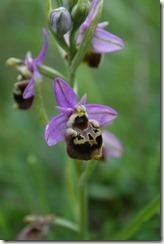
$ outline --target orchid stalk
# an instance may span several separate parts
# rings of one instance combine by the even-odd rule
[[[116,110],[106,105],[96,104],[86,104],[87,96],[85,93],[78,102],[78,96],[74,90],[76,74],[77,69],[82,62],[85,62],[88,57],[92,56],[92,62],[87,60],[90,67],[97,67],[97,62],[93,64],[93,57],[100,57],[105,53],[115,52],[123,49],[124,45],[123,41],[118,37],[102,29],[107,26],[107,22],[99,23],[100,18],[103,6],[103,0],[93,0],[90,2],[87,0],[84,2],[80,0],[70,1],[57,1],[59,7],[53,10],[51,0],[47,0],[48,22],[48,26],[57,43],[66,53],[65,57],[68,62],[68,78],[53,67],[50,67],[43,64],[43,60],[47,52],[48,44],[48,36],[47,31],[43,29],[44,44],[38,57],[33,59],[31,52],[27,52],[25,60],[19,60],[13,59],[8,60],[8,64],[13,65],[17,68],[21,75],[19,86],[15,91],[17,98],[21,104],[26,103],[30,99],[36,98],[36,106],[38,113],[38,117],[45,127],[44,137],[48,146],[53,146],[64,140],[68,156],[73,160],[77,178],[77,185],[71,184],[75,187],[74,192],[78,193],[76,197],[78,206],[78,214],[76,219],[76,223],[60,218],[56,219],[53,223],[71,229],[79,234],[79,240],[88,240],[88,203],[87,184],[99,160],[104,160],[108,157],[117,157],[121,156],[123,146],[116,137],[107,131],[106,127],[117,118],[117,114]],[[59,113],[49,120],[43,103],[43,99],[40,85],[43,79],[42,75],[46,76],[53,79],[53,89],[57,104],[56,109]],[[69,181],[72,181],[70,174]],[[26,109],[30,107],[26,104]],[[78,17],[80,12],[82,16]]]

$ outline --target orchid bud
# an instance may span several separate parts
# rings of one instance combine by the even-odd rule
[[[50,22],[52,30],[58,37],[62,37],[65,34],[71,29],[72,25],[72,21],[71,16],[69,12],[66,8],[62,7],[59,7],[51,12],[50,17]]]
[[[86,18],[89,12],[90,8],[90,1],[86,0],[79,0],[73,8],[71,12],[71,14],[73,22],[73,29],[76,30],[77,30],[84,21]]]

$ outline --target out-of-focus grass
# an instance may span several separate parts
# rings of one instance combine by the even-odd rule
[[[116,121],[109,127],[110,131],[120,138],[124,146],[124,153],[122,158],[117,160],[111,159],[107,162],[98,166],[94,173],[89,186],[90,192],[90,229],[93,240],[112,240],[124,227],[128,223],[144,209],[148,204],[160,192],[160,62],[160,6],[158,1],[148,0],[126,1],[112,0],[104,2],[104,7],[101,21],[108,20],[110,24],[107,29],[122,38],[125,43],[125,49],[121,52],[105,55],[99,69],[89,69],[86,65],[81,65],[77,72],[77,76],[79,88],[79,99],[82,94],[87,92],[89,103],[99,103],[108,105],[116,109],[119,115]],[[39,52],[43,41],[41,29],[47,27],[46,16],[46,2],[37,0],[33,1],[7,0],[0,2],[1,15],[0,13],[1,33],[0,44],[1,48],[0,83],[0,104],[1,108],[0,125],[0,169],[0,233],[1,239],[14,240],[17,234],[24,225],[23,219],[26,214],[41,214],[54,213],[63,217],[73,218],[69,196],[66,190],[65,174],[67,157],[64,151],[64,143],[51,148],[47,146],[44,140],[44,129],[37,118],[34,105],[29,111],[13,111],[12,106],[12,89],[18,73],[14,69],[5,66],[6,59],[12,56],[23,59],[27,51],[31,50],[34,58]],[[129,239],[134,240],[160,240],[160,212],[156,214],[143,224]],[[66,74],[66,70],[52,37],[49,32],[49,48],[44,63]],[[54,108],[56,103],[53,95],[52,80],[45,78],[42,87],[46,109],[50,118],[57,113]],[[49,240],[69,240],[77,238],[70,232],[58,227],[50,230]]]

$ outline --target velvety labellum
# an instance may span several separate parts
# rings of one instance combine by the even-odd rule
[[[103,141],[100,129],[98,124],[97,121],[92,120],[88,120],[88,118],[86,114],[79,116],[78,113],[76,117],[73,113],[73,117],[72,126],[66,129],[65,133],[65,137],[67,148],[67,152],[70,157],[73,158],[81,160],[89,160],[94,158],[97,159],[102,157],[102,149]],[[70,121],[69,124],[70,126]]]

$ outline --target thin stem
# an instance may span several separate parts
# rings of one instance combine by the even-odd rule
[[[53,222],[54,225],[59,226],[66,228],[75,232],[78,232],[79,230],[78,225],[66,219],[60,217],[56,217]]]
[[[72,30],[71,29],[70,36],[70,66],[73,58],[74,58],[76,51],[76,43],[75,38],[76,32]]]
[[[74,85],[75,74],[74,70],[71,69],[72,61],[76,53],[75,37],[75,35],[76,33],[72,31],[70,33],[70,44],[69,59],[69,77],[70,85],[73,89]]]
[[[73,206],[72,211],[74,215],[75,220],[78,221],[78,204],[77,187],[76,189],[77,184],[77,180],[76,173],[74,175],[74,170],[72,170],[74,166],[74,163],[73,165],[74,160],[72,161],[69,157],[68,159],[65,170],[66,176],[66,183],[68,190],[69,199],[71,200],[71,206]]]
[[[50,78],[54,79],[56,77],[60,77],[65,80],[67,80],[67,78],[62,74],[58,71],[48,66],[42,64],[38,66],[38,71],[39,69],[40,73]]]
[[[87,234],[88,230],[88,199],[87,188],[87,184],[86,182],[83,184],[79,184],[78,191],[79,189],[79,228],[80,226],[79,232],[79,236],[80,240],[85,240],[89,239],[87,238],[88,232]]]
[[[57,3],[59,7],[62,6],[62,1],[61,0],[57,0]]]
[[[47,116],[43,102],[43,100],[41,91],[40,82],[39,84],[36,80],[35,85],[35,89],[36,93],[35,95],[36,107],[38,114],[38,116],[44,126],[46,126],[48,122],[48,116]]]
[[[72,88],[74,88],[75,83],[74,85],[75,81],[75,73],[71,72],[69,74],[69,79],[70,83],[69,83]]]
[[[79,195],[79,232],[79,236],[80,240],[87,240],[88,238],[88,200],[87,187],[87,183],[91,175],[97,164],[97,161],[93,161],[88,162],[86,166],[79,179],[78,189]]]
[[[81,161],[75,159],[73,160],[74,166],[74,167],[76,174],[77,179],[79,179],[79,178],[81,174],[82,166],[81,168],[82,164]]]

